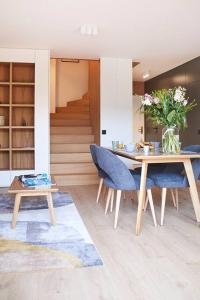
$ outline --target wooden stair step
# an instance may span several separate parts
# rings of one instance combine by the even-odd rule
[[[72,106],[77,106],[82,105],[80,106],[84,105],[88,106],[90,102],[89,103],[89,99],[78,99],[80,100],[71,101],[67,102],[67,107]]]
[[[70,153],[74,152],[81,153],[89,153],[90,151],[90,144],[80,144],[76,143],[78,144],[52,144],[50,145],[50,149],[51,153]]]
[[[93,174],[93,173],[96,174],[97,172],[95,165],[92,163],[67,163],[57,164],[51,163],[50,168],[50,173],[54,175],[55,174]]]
[[[55,119],[60,120],[62,119],[67,120],[71,120],[75,119],[80,120],[89,120],[90,118],[90,114],[88,112],[76,113],[61,112],[59,113],[52,113],[50,116],[51,120]]]
[[[54,175],[55,180],[58,185],[58,186],[62,186],[79,185],[88,185],[97,184],[99,183],[99,179],[98,175],[94,174],[68,174],[66,175]]]
[[[87,105],[81,105],[79,106],[73,106],[61,107],[57,107],[56,109],[56,113],[76,113],[85,112],[89,113],[90,109],[89,105],[85,106]]]
[[[72,135],[56,134],[51,134],[50,141],[52,143],[59,143],[63,144],[70,143],[82,143],[80,144],[89,143],[94,143],[94,135]]]
[[[59,127],[55,127],[51,126],[50,131],[51,134],[75,134],[79,135],[84,134],[88,134],[88,135],[92,134],[92,127],[90,126],[80,126],[82,127],[74,126]]]
[[[52,153],[50,156],[50,162],[53,163],[69,163],[73,162],[77,163],[86,162],[92,162],[92,158],[90,153]]]
[[[56,119],[51,119],[50,122],[51,126],[79,126],[89,126],[91,125],[90,120],[85,120],[81,119],[83,120],[76,119],[72,120]]]

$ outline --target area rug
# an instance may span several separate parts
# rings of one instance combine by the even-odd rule
[[[53,200],[56,217],[56,224],[54,227],[50,222],[49,213],[45,197],[23,197],[21,202],[20,209],[17,220],[16,229],[11,229],[11,222],[14,203],[14,195],[5,194],[0,194],[0,272],[18,272],[33,271],[49,269],[86,267],[93,266],[99,266],[103,264],[95,246],[76,208],[71,196],[67,193],[60,192],[58,193],[53,193]]]

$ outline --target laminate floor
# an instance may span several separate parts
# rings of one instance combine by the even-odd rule
[[[138,238],[135,234],[135,226],[137,202],[130,199],[130,194],[121,203],[118,227],[115,231],[113,227],[113,214],[104,215],[105,201],[95,204],[97,186],[74,186],[61,189],[71,193],[77,207],[97,247],[104,262],[103,267],[96,267],[28,273],[22,273],[0,274],[0,300],[158,300],[200,300],[200,230],[195,221],[194,213],[190,199],[189,192],[185,190],[180,192],[179,212],[173,207],[170,193],[168,194],[165,218],[165,226],[154,228],[149,208],[144,215],[142,233]],[[160,195],[159,190],[153,192],[157,218],[160,219]]]

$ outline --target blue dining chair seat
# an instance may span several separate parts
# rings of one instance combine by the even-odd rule
[[[151,179],[152,179],[157,187],[164,188],[183,188],[188,186],[188,183],[186,179],[185,181],[185,176],[178,173],[171,172],[165,173],[152,173],[149,175]]]
[[[131,169],[130,171],[133,178],[132,186],[130,185],[127,190],[139,190],[140,188],[140,183],[141,177],[140,175],[132,174],[133,172]],[[115,184],[111,179],[111,178],[107,176],[108,177],[104,178],[104,184],[109,187],[113,189],[118,189],[120,188],[119,185]],[[146,183],[146,189],[152,189],[154,185],[153,179],[147,178]]]

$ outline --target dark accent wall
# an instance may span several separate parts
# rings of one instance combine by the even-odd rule
[[[187,116],[188,126],[184,131],[181,131],[181,140],[183,145],[196,144],[200,144],[200,56],[184,64],[179,66],[156,77],[145,82],[145,92],[150,93],[154,90],[165,88],[167,89],[181,85],[187,89],[187,95],[191,100],[196,99],[198,105],[193,111],[189,112]],[[161,128],[153,128],[151,121],[146,119],[145,122],[145,140],[150,141],[161,140]]]

